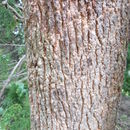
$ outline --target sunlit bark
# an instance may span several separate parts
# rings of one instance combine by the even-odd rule
[[[128,29],[127,8],[128,0],[24,0],[25,30],[25,36],[27,48],[27,63],[28,71],[29,93],[31,112],[31,130],[115,130],[116,114],[120,97],[121,88],[123,81],[123,73],[125,68],[127,48],[127,35]]]

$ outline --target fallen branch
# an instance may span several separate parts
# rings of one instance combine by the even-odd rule
[[[5,1],[2,1],[2,5],[3,5],[7,8],[11,10],[17,19],[23,22],[24,17],[19,14],[15,9],[14,7],[13,9],[13,7],[9,5],[7,0],[3,0]]]
[[[18,82],[22,82],[27,80],[27,76],[25,77],[18,81]]]
[[[22,12],[23,11],[23,7],[17,4],[15,4],[15,7],[19,8]]]
[[[24,17],[19,14],[14,8],[7,3],[7,8],[8,8],[15,14],[16,18],[20,19],[22,22]]]
[[[21,77],[22,75],[22,77],[27,75],[27,72],[25,72],[23,73],[17,74],[13,76],[12,75],[12,79],[16,79]]]
[[[25,47],[25,45],[15,44],[0,44],[0,46],[14,46]]]
[[[15,66],[11,72],[8,78],[5,82],[0,92],[0,100],[6,88],[10,82],[13,76],[13,75],[18,67],[25,61],[26,56],[24,54],[22,57]]]

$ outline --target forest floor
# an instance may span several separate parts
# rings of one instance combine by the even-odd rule
[[[122,96],[120,107],[118,111],[117,126],[116,130],[130,130],[130,97],[124,96]]]

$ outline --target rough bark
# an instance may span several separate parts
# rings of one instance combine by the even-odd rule
[[[123,73],[125,68],[127,48],[127,35],[128,29],[127,8],[128,0],[24,0],[25,30],[25,36],[27,48],[27,58],[29,93],[31,112],[31,130],[115,130],[116,114],[120,97],[121,88],[123,81]]]

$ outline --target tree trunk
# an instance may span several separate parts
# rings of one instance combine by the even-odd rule
[[[28,73],[29,93],[31,112],[31,130],[115,130],[116,114],[120,98],[121,88],[123,81],[123,73],[125,68],[127,49],[127,36],[128,28],[127,9],[128,0],[24,0],[25,28],[25,36],[27,48],[27,61]]]

